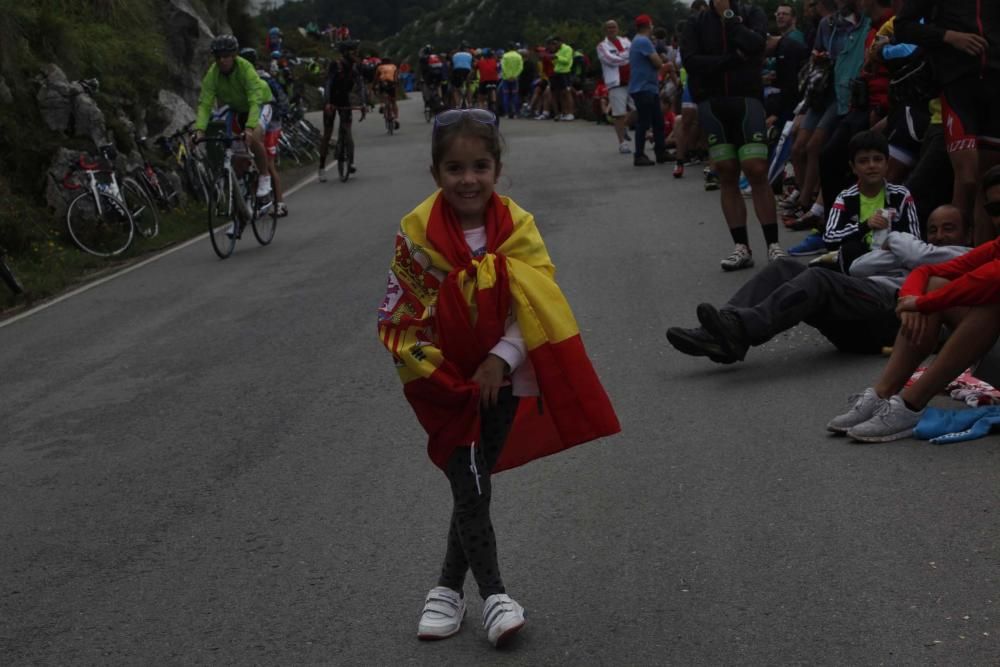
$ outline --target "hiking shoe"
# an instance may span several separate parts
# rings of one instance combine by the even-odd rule
[[[718,310],[713,305],[706,303],[700,303],[696,310],[697,317],[704,330],[718,340],[726,356],[731,359],[728,363],[743,360],[749,347],[742,322],[736,314],[727,310]]]
[[[632,154],[632,149],[630,143],[627,141],[622,141],[619,147],[619,153],[624,154]]]
[[[851,395],[848,400],[851,407],[846,413],[834,417],[827,425],[827,430],[836,433],[844,434],[857,425],[867,421],[872,418],[879,406],[886,401],[877,395],[873,388],[866,388],[863,393]]]
[[[495,594],[490,596],[484,601],[483,616],[483,625],[490,643],[496,647],[500,646],[520,630],[525,624],[524,608],[506,594]]]
[[[684,174],[684,163],[680,161],[677,161],[673,170],[672,174],[674,178],[682,178]]]
[[[442,586],[438,586],[431,589],[426,597],[418,628],[418,638],[424,640],[434,640],[443,639],[454,635],[459,631],[466,611],[465,602],[457,591]]]
[[[653,166],[656,164],[651,160],[643,153],[642,153],[635,156],[633,162],[634,166]]]
[[[276,206],[276,216],[280,218],[281,217],[286,217],[288,214],[288,210],[286,204],[283,202],[279,202]]]
[[[827,252],[826,246],[820,233],[815,232],[809,235],[798,244],[792,247],[788,250],[788,254],[792,256],[805,256],[818,255]]]
[[[724,271],[732,271],[752,267],[754,263],[749,247],[743,244],[737,244],[731,254],[721,261],[721,266]]]
[[[671,327],[666,330],[666,337],[673,347],[682,353],[692,356],[708,356],[712,361],[725,364],[733,363],[737,360],[731,357],[717,338],[700,327],[691,328]]]
[[[788,255],[785,250],[781,247],[779,243],[776,242],[768,245],[767,250],[768,261],[774,261],[781,258],[787,257]]]
[[[854,426],[847,431],[848,436],[857,441],[867,443],[874,443],[887,442],[910,437],[923,414],[924,410],[913,411],[909,409],[899,395],[895,395],[880,404],[871,418]]]
[[[323,183],[327,181],[325,170],[325,168],[321,167],[320,167],[318,171],[318,182]]]

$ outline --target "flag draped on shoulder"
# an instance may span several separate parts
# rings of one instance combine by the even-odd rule
[[[394,357],[406,397],[428,436],[428,456],[443,470],[456,447],[468,446],[479,438],[479,387],[469,379],[503,334],[508,313],[512,311],[520,328],[539,387],[539,397],[522,397],[508,440],[494,471],[508,469],[621,430],[615,412],[587,356],[571,309],[554,279],[555,270],[532,216],[511,200],[494,194],[486,213],[487,247],[484,256],[472,257],[455,212],[438,191],[402,219],[390,268],[387,292],[378,314],[379,338]]]

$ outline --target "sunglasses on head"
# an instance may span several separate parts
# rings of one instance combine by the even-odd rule
[[[992,217],[1000,217],[1000,200],[995,200],[997,201],[985,202],[984,208],[987,214]]]
[[[499,125],[497,117],[494,113],[486,109],[472,108],[466,109],[453,109],[442,111],[435,116],[433,130],[436,131],[440,128],[457,123],[463,118],[467,117],[476,122],[497,127]]]

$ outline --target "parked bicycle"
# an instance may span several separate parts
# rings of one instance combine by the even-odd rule
[[[194,120],[183,128],[168,137],[161,137],[156,141],[166,155],[174,160],[177,164],[181,174],[185,189],[197,200],[203,203],[208,203],[208,190],[211,180],[207,169],[199,152],[194,149],[189,139],[191,129],[194,124]]]
[[[155,166],[150,162],[145,153],[146,143],[146,137],[137,137],[135,141],[138,151],[143,160],[143,165],[135,170],[135,178],[159,207],[162,211],[167,212],[179,203],[179,195],[167,174],[161,169]]]
[[[24,290],[23,286],[5,260],[3,249],[0,249],[0,278],[6,285],[11,292],[16,295],[22,294]]]
[[[120,186],[115,170],[110,166],[117,154],[113,146],[102,146],[100,152],[107,165],[89,161],[83,154],[62,180],[63,187],[71,191],[85,188],[70,204],[66,212],[67,227],[71,238],[80,249],[97,256],[108,257],[123,253],[131,244],[136,233],[150,239],[158,233],[158,216],[155,206],[137,181],[129,177],[123,178]],[[82,171],[86,176],[87,183],[84,187],[75,181],[76,173]]]
[[[236,126],[235,113],[223,110],[210,125],[205,137],[200,141],[222,146],[221,155],[213,155],[210,146],[210,158],[217,157],[211,164],[219,164],[218,169],[213,169],[208,192],[208,221],[209,237],[214,251],[220,259],[229,258],[247,225],[251,226],[254,236],[262,246],[272,242],[276,230],[278,211],[272,200],[261,206],[256,196],[258,173],[253,157],[243,139],[241,131]]]

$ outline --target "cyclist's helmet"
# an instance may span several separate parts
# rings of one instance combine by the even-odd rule
[[[257,54],[256,49],[250,47],[246,47],[239,50],[239,55],[246,60],[255,65],[257,60]]]
[[[282,55],[281,51],[277,50],[271,52],[271,58],[275,60],[281,59]]]
[[[488,48],[482,48],[480,51],[480,55],[484,57],[489,57],[491,54],[491,50]]]
[[[278,36],[282,34],[280,29],[277,27],[271,27],[269,31],[269,35],[274,36]]]
[[[360,43],[358,40],[346,40],[338,43],[338,47],[339,51],[343,54],[350,52],[355,52],[358,50]]]
[[[215,37],[211,44],[211,51],[214,56],[218,56],[231,54],[235,55],[239,50],[239,44],[237,38],[230,34],[223,34]]]

